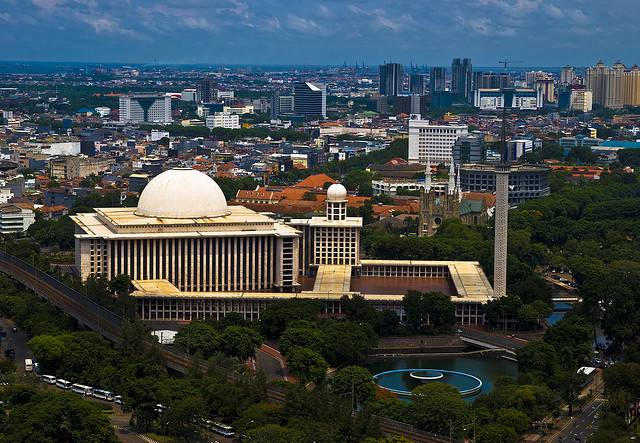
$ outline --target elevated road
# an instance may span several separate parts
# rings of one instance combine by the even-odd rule
[[[478,328],[461,326],[459,335],[461,340],[465,342],[473,345],[490,349],[503,349],[514,355],[518,349],[523,347],[527,344],[527,340],[520,338],[508,336],[501,332],[497,333]]]

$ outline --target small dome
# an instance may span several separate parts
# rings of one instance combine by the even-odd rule
[[[152,179],[142,191],[135,214],[139,216],[165,218],[205,218],[225,216],[229,213],[225,196],[215,181],[204,173],[188,168],[175,168],[164,172]]]
[[[346,188],[341,184],[336,183],[330,186],[327,191],[327,200],[335,202],[346,201],[347,192]]]

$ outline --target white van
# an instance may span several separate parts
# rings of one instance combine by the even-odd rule
[[[24,368],[25,372],[32,372],[33,370],[33,360],[28,358],[24,360]]]
[[[63,389],[67,390],[71,388],[72,384],[71,382],[63,379],[57,379],[55,383],[56,386],[62,389]]]
[[[40,377],[42,381],[46,383],[51,385],[55,385],[57,380],[55,376],[49,375],[41,375]]]
[[[71,387],[71,391],[80,394],[87,396],[89,396],[92,394],[93,388],[89,386],[78,384],[73,384]]]

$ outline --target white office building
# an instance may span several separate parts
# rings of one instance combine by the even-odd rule
[[[215,128],[236,129],[240,129],[240,116],[236,114],[233,114],[225,112],[217,112],[212,115],[207,116],[205,122],[207,128],[211,129]]]
[[[195,102],[197,98],[197,92],[195,88],[191,89],[184,89],[181,93],[181,99],[182,101],[191,102]]]
[[[97,107],[96,106],[95,111],[101,118],[107,117],[109,116],[111,112],[111,108],[109,107]]]
[[[161,123],[166,124],[172,122],[171,111],[171,97],[165,94],[151,93],[139,93],[120,96],[119,105],[119,118],[120,122],[129,123]]]
[[[541,88],[536,89],[528,88],[518,88],[513,91],[512,98],[511,108],[522,110],[534,110],[541,109],[544,104],[544,90]],[[474,106],[482,110],[491,111],[502,109],[504,105],[504,92],[500,89],[477,89],[474,94]]]
[[[35,221],[35,214],[33,210],[25,208],[12,204],[5,204],[0,207],[0,234],[9,234],[25,232]]]
[[[449,164],[452,158],[452,148],[460,136],[468,135],[468,125],[437,125],[431,124],[429,120],[422,120],[419,115],[414,115],[409,122],[409,162],[414,163],[426,163],[428,158],[431,163],[440,164],[440,163]]]

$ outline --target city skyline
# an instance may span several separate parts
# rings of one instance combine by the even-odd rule
[[[0,4],[0,21],[5,29],[4,38],[6,44],[3,59],[19,61],[56,61],[182,64],[293,64],[332,65],[364,63],[370,66],[387,61],[430,65],[449,64],[452,57],[470,57],[476,66],[494,66],[502,58],[529,61],[540,66],[591,65],[601,58],[610,64],[619,59],[628,63],[638,51],[638,45],[633,43],[640,32],[633,24],[633,14],[626,13],[633,5],[629,0],[615,0],[605,4],[589,0],[556,1],[536,0],[480,0],[448,0],[443,7],[430,7],[429,2],[397,5],[387,0],[342,2],[333,1],[313,2],[306,1],[293,2],[222,0],[151,3],[147,0],[117,0],[106,4],[92,0],[33,0],[27,9],[22,1],[4,0]],[[626,45],[620,45],[619,35],[625,35]]]

